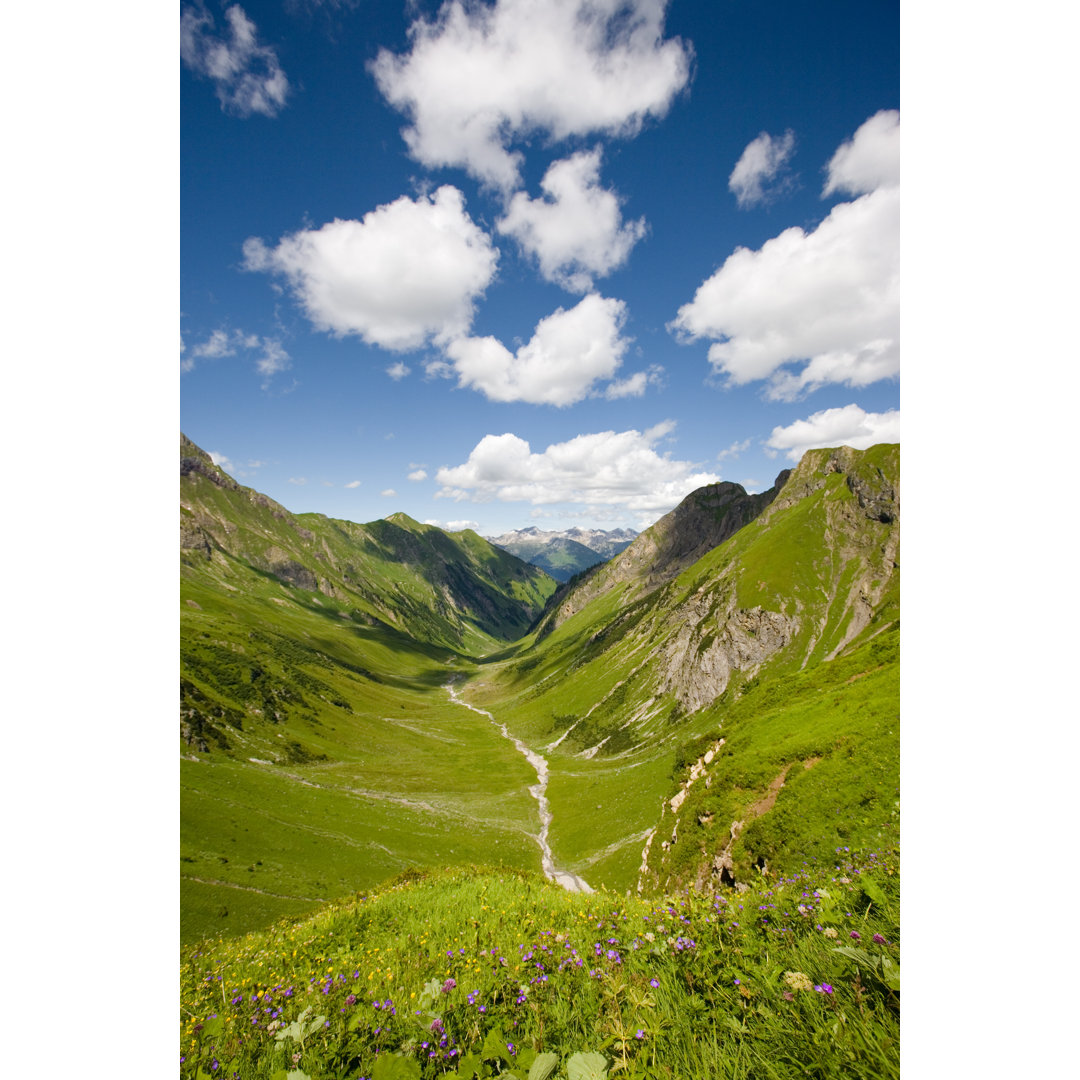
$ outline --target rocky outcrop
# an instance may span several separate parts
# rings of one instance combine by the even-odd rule
[[[679,630],[656,661],[661,675],[658,693],[672,692],[684,708],[692,712],[712,702],[724,692],[734,672],[751,672],[786,646],[800,627],[796,618],[762,609],[736,610],[733,595],[721,611],[717,613],[715,597],[702,590],[696,598],[677,612]]]
[[[649,872],[649,858],[651,846],[656,833],[666,828],[664,821],[665,815],[670,811],[674,818],[674,822],[670,839],[662,841],[661,850],[666,853],[678,840],[678,814],[692,786],[703,776],[719,750],[725,744],[725,738],[720,738],[700,757],[695,761],[686,780],[681,784],[677,793],[669,800],[665,800],[661,806],[661,815],[659,825],[649,832],[642,853],[642,858],[637,885],[637,892],[641,893],[645,887],[646,876]],[[706,787],[711,782],[706,777]]]
[[[209,455],[181,433],[180,452],[180,476],[184,477],[196,474],[204,477],[216,486],[228,490],[237,490],[240,485],[214,463]]]
[[[318,579],[312,571],[295,560],[287,558],[273,558],[274,553],[272,548],[268,555],[268,562],[267,567],[271,573],[281,581],[290,585],[311,591],[318,591]]]
[[[203,557],[209,561],[212,557],[212,545],[209,537],[202,527],[192,521],[182,517],[180,524],[180,546],[182,551],[190,551]]]

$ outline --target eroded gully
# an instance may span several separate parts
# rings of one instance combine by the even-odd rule
[[[473,706],[459,697],[453,683],[447,683],[446,688],[453,702],[488,718],[528,761],[536,771],[537,783],[529,787],[529,791],[539,804],[540,832],[535,837],[541,850],[543,872],[546,877],[571,892],[590,893],[594,891],[584,879],[574,873],[556,868],[548,841],[549,829],[552,817],[546,793],[549,773],[547,760],[512,735],[504,723],[499,723],[490,712]]]

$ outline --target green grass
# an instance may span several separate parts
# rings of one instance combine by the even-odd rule
[[[760,860],[775,867],[790,867],[811,856],[824,857],[837,846],[865,847],[894,841],[899,824],[899,629],[894,627],[841,659],[746,688],[738,700],[719,702],[704,714],[715,721],[715,737],[723,736],[726,742],[702,777],[692,786],[679,814],[678,840],[667,855],[655,844],[649,855],[654,882],[666,888],[693,879],[705,854],[717,853],[728,843],[732,821],[747,823],[733,848],[737,876],[744,880]],[[771,810],[755,818],[751,809],[785,769],[787,775]],[[657,831],[663,840],[675,821],[669,811]],[[675,772],[669,794],[673,794],[689,769]]]
[[[597,1077],[621,1074],[633,1080],[668,1078],[836,1077],[881,1078],[899,1076],[898,881],[895,850],[811,863],[797,873],[765,880],[746,893],[715,897],[689,892],[648,900],[605,894],[571,895],[534,876],[470,868],[409,875],[399,883],[239,939],[206,942],[183,950],[181,974],[181,1076],[275,1077],[295,1068],[294,1078],[476,1076],[525,1078],[531,1066],[559,1077],[577,1077],[587,1055],[596,1055]]]
[[[210,561],[191,546],[182,558],[181,663],[181,1076],[282,1080],[455,1076],[684,1078],[893,1077],[898,1076],[898,925],[899,599],[894,526],[860,507],[892,475],[894,450],[875,448],[844,473],[828,472],[827,451],[809,455],[792,480],[814,490],[789,506],[774,507],[660,589],[643,593],[639,582],[615,583],[563,624],[520,635],[554,585],[468,531],[450,536],[401,516],[367,526],[286,512],[257,494],[200,479],[186,526],[222,541]],[[687,665],[704,663],[722,636],[729,606],[787,614],[794,628],[787,645],[761,663],[737,667],[712,703],[691,711],[662,676],[664,660],[678,644]],[[499,723],[548,758],[553,858],[601,891],[573,896],[540,879],[534,770],[500,732]],[[742,892],[722,888],[710,870],[740,821],[730,852]],[[449,700],[450,678],[466,701],[493,713],[496,723]],[[868,601],[873,616],[854,636],[853,612]],[[669,804],[699,767],[676,816]],[[646,873],[638,880],[643,846],[652,832]]]

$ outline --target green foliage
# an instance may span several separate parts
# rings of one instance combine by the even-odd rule
[[[760,884],[740,895],[710,896],[689,891],[650,900],[606,894],[570,895],[536,876],[475,869],[440,871],[323,909],[303,921],[286,920],[261,933],[187,947],[181,956],[181,1080],[216,1074],[214,1060],[246,1080],[299,1070],[313,1080],[352,1076],[430,1080],[438,1076],[511,1080],[679,1076],[742,1080],[752,1077],[897,1077],[899,1061],[898,924],[899,884],[895,851],[871,854]],[[883,899],[860,914],[857,904],[871,890]]]

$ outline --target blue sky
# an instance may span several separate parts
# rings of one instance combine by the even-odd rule
[[[761,491],[808,446],[899,440],[899,6],[893,3],[761,4],[648,0],[407,4],[366,0],[208,2],[181,6],[180,287],[181,428],[237,478],[295,509],[367,522],[401,509],[419,520],[491,534],[526,525],[644,528],[700,484],[724,478]]]

